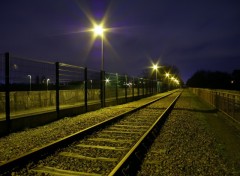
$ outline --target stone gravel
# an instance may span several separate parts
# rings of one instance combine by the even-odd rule
[[[11,134],[7,136],[0,138],[0,164],[14,158],[22,155],[29,151],[34,150],[50,143],[54,141],[72,134],[108,119],[112,117],[128,111],[134,108],[142,105],[146,103],[146,101],[150,101],[169,93],[163,93],[157,95],[146,98],[136,101],[121,105],[103,108],[98,110],[79,115],[75,117],[66,117],[62,119],[46,125],[35,128],[27,129],[23,131]]]
[[[237,171],[227,165],[226,157],[224,159],[219,148],[219,143],[205,123],[199,110],[195,105],[188,91],[184,91],[178,102],[177,102],[174,110],[170,115],[162,129],[159,136],[154,143],[146,156],[140,171],[139,170],[138,175],[152,175],[154,176],[165,175],[231,175],[235,176],[240,175],[240,171]],[[113,116],[125,112],[157,97],[155,96],[118,106],[104,108],[93,112],[89,112],[75,117],[67,117],[47,125],[42,126],[37,128],[29,129],[0,138],[0,163],[16,157],[54,141],[58,139],[69,135],[83,129],[112,117]],[[97,167],[93,170],[88,172],[97,172],[102,167]]]
[[[176,176],[183,175],[214,175],[218,176],[223,175],[240,175],[240,172],[235,170],[232,168],[227,166],[226,160],[223,158],[219,149],[219,144],[214,135],[207,127],[202,117],[201,110],[198,110],[188,92],[184,91],[178,102],[176,104],[174,109],[171,113],[157,138],[154,142],[146,156],[140,171],[138,172],[138,176],[146,175],[161,176],[172,175]]]
[[[85,138],[75,142],[67,147],[59,150],[52,155],[42,160],[35,164],[30,163],[24,168],[18,172],[16,172],[16,175],[38,175],[42,173],[42,170],[45,170],[46,175],[46,168],[53,170],[71,170],[71,172],[81,172],[95,174],[107,175],[116,165],[121,159],[130,149],[137,141],[148,129],[155,121],[163,111],[163,109],[167,108],[171,102],[175,99],[177,93],[167,97],[162,100],[148,106],[147,107],[127,116],[115,123],[90,135],[85,137]],[[117,147],[115,151],[106,149],[109,147]],[[131,131],[132,127],[126,126],[128,124],[135,126]],[[104,141],[97,141],[93,139],[99,140],[104,138]],[[118,142],[109,142],[109,140],[114,140]],[[127,140],[127,142],[122,142],[118,140]],[[105,141],[107,138],[107,142]]]

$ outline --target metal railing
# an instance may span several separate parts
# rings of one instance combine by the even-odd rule
[[[219,90],[215,90],[198,88],[190,88],[193,93],[197,95],[204,100],[213,106],[217,109],[221,111],[230,117],[239,124],[240,124],[240,92],[238,91]]]
[[[119,100],[125,100],[125,102],[144,97],[157,93],[157,85],[156,81],[114,73],[108,73],[104,71],[98,71],[78,66],[55,62],[48,62],[17,57],[13,56],[8,53],[0,54],[0,105],[0,120],[4,120],[4,118],[11,129],[11,119],[19,116],[36,113],[40,113],[44,111],[55,111],[58,117],[61,112],[61,110],[66,108],[84,106],[87,112],[89,104],[99,103],[104,108],[106,102],[114,100],[118,103]]]

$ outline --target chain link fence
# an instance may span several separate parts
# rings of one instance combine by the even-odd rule
[[[70,107],[68,106],[76,105],[80,105],[84,104],[85,81],[84,78],[84,68],[82,67],[72,65],[61,63],[59,65],[59,95],[60,109]]]
[[[151,95],[157,93],[157,85],[156,81],[124,75],[94,70],[74,65],[36,60],[13,56],[8,53],[0,54],[0,120],[5,120],[10,124],[11,119],[49,112],[56,112],[58,117],[62,109],[85,107],[86,112],[88,105],[97,104],[101,104],[101,108],[105,106],[105,102],[115,101],[116,104],[123,103]]]
[[[219,110],[226,114],[230,117],[235,121],[240,124],[240,92],[238,91],[219,90],[215,90],[198,88],[190,88],[193,93],[197,95],[210,104],[215,107]]]
[[[5,114],[6,116],[5,109],[5,92],[4,94],[5,88],[5,59],[4,54],[0,54],[0,119],[1,117],[5,119],[6,118]]]
[[[32,113],[36,112],[40,110],[43,111],[51,109],[54,109],[56,105],[55,90],[56,81],[55,80],[55,64],[52,62],[47,62],[11,56],[9,59],[9,80],[10,102],[10,114],[15,116],[20,115],[25,112]]]

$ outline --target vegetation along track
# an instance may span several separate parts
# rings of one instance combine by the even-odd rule
[[[141,159],[146,151],[146,148],[150,145],[158,131],[159,127],[170,112],[181,93],[175,92],[163,98],[149,102],[143,106],[137,108],[126,113],[120,115],[109,120],[93,126],[65,138],[52,143],[37,150],[20,157],[12,160],[0,166],[1,171],[3,175],[11,173],[15,173],[17,175],[121,175],[136,172],[141,163]],[[20,162],[23,165],[19,165]]]

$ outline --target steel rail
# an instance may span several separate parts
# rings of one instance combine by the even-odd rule
[[[163,113],[164,114],[160,115],[156,121],[149,129],[139,140],[129,151],[116,166],[110,173],[109,176],[120,175],[136,175],[137,171],[141,164],[143,158],[149,147],[150,147],[154,140],[160,129],[159,126],[163,125],[164,122],[174,107],[174,106],[178,99],[181,95],[182,91],[174,100],[170,105]]]
[[[16,169],[23,168],[26,164],[30,162],[34,162],[41,159],[50,154],[54,152],[56,149],[65,147],[70,144],[77,140],[84,138],[85,136],[90,134],[120,119],[125,116],[135,112],[147,106],[176,92],[177,91],[175,91],[161,97],[159,97],[151,101],[147,102],[147,103],[136,108],[123,113],[118,115],[99,123],[89,127],[83,130],[81,130],[75,133],[60,139],[48,144],[29,152],[25,154],[0,164],[0,174],[5,174],[14,169]]]

